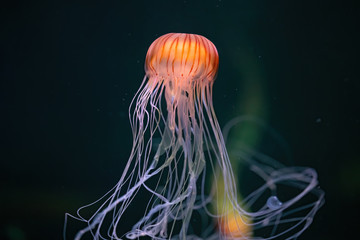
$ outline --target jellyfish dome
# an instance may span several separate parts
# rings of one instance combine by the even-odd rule
[[[323,203],[323,193],[318,187],[316,172],[311,168],[284,167],[249,149],[239,150],[237,157],[247,165],[249,170],[258,177],[259,184],[245,196],[241,197],[237,185],[237,176],[234,175],[222,132],[216,117],[212,100],[213,84],[217,75],[219,60],[217,49],[211,41],[201,35],[180,33],[169,33],[158,38],[150,46],[145,59],[145,76],[129,107],[129,117],[133,137],[131,153],[116,185],[98,200],[79,209],[76,215],[66,215],[86,224],[76,235],[74,239],[232,239],[295,239],[309,226],[316,212]],[[88,218],[84,213],[90,208],[97,209]],[[281,189],[287,194],[282,195]]]

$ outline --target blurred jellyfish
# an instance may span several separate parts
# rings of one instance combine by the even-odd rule
[[[158,38],[151,45],[147,53],[145,67],[146,75],[129,108],[129,115],[133,138],[133,144],[130,156],[123,172],[116,186],[97,201],[78,209],[77,216],[67,215],[86,223],[85,227],[76,234],[75,239],[138,239],[144,237],[156,239],[293,239],[297,237],[309,226],[315,213],[323,202],[323,193],[317,186],[317,176],[314,170],[306,168],[284,168],[257,153],[249,151],[241,151],[238,156],[247,163],[250,170],[263,182],[244,198],[240,198],[222,133],[215,115],[212,100],[212,88],[217,72],[219,63],[217,50],[213,43],[204,37],[192,34],[169,33]],[[135,198],[141,198],[137,201],[136,212],[141,212],[139,219],[133,223],[131,230],[123,227],[135,213],[129,211]],[[96,210],[88,219],[83,216],[82,211],[97,205]],[[287,193],[281,198],[279,185],[284,185]],[[311,194],[304,205],[300,203]],[[214,179],[213,185],[207,183]]]

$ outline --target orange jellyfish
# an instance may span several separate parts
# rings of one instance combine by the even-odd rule
[[[158,38],[151,45],[146,56],[145,69],[146,75],[129,108],[129,115],[133,138],[133,144],[130,156],[117,184],[107,193],[97,201],[79,209],[76,216],[66,214],[87,224],[76,234],[75,239],[141,239],[145,237],[155,239],[284,239],[296,238],[309,224],[317,209],[321,206],[323,194],[317,190],[317,176],[314,170],[306,168],[271,168],[270,164],[256,160],[256,156],[248,153],[243,155],[264,183],[239,202],[236,184],[222,133],[214,111],[212,100],[212,88],[217,74],[219,62],[217,50],[213,43],[203,36],[193,34],[169,33]],[[128,216],[133,214],[129,209],[136,197],[141,199],[136,208],[136,212],[141,212],[141,217],[133,223],[131,229],[124,229],[124,223],[128,224]],[[281,198],[276,189],[280,183],[295,189],[293,196]],[[83,217],[82,211],[98,205],[97,210],[88,218]],[[299,205],[300,200],[309,195],[316,196],[304,205]],[[221,184],[216,183],[208,187],[210,181],[209,175],[214,176]],[[211,206],[215,202],[219,203],[216,211]]]

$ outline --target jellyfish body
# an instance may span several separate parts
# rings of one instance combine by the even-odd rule
[[[125,168],[116,186],[96,202],[79,209],[77,218],[88,225],[78,232],[75,239],[80,239],[88,234],[94,239],[137,239],[145,236],[156,239],[275,239],[290,233],[287,239],[296,238],[308,225],[315,213],[322,203],[322,193],[314,192],[317,185],[316,173],[310,169],[285,169],[277,170],[255,160],[255,154],[245,153],[241,156],[256,170],[252,170],[266,182],[238,203],[236,185],[222,133],[215,115],[212,100],[212,89],[219,63],[217,50],[211,41],[199,35],[171,33],[160,37],[151,44],[146,57],[145,67],[146,75],[129,108],[129,115],[133,138],[133,147]],[[132,229],[121,229],[126,218],[127,210],[140,190],[149,193],[140,208],[143,216],[134,223]],[[276,186],[280,183],[292,186],[298,190],[295,195],[285,201],[280,201],[276,196]],[[209,218],[201,223],[207,226],[199,233],[191,222],[195,211],[199,212],[201,219]],[[97,211],[89,218],[83,218],[80,212],[95,204],[100,204]],[[292,207],[301,199],[310,194],[317,196],[311,203],[305,206]],[[221,180],[223,188],[220,192],[217,183],[210,187],[206,187],[209,174]],[[222,202],[214,211],[210,206],[213,201]],[[282,223],[290,223],[290,227],[277,229]],[[273,197],[266,203],[266,193]],[[235,221],[229,219],[225,216],[235,216]],[[260,231],[267,226],[272,230]],[[261,199],[265,199],[265,203],[256,203]],[[242,230],[232,235],[236,228]],[[257,230],[260,237],[254,237]],[[154,139],[160,139],[159,143],[155,143]]]

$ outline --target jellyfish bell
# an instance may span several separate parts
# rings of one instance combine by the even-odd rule
[[[176,78],[180,78],[184,80],[189,80],[185,83],[199,79],[203,81],[214,81],[217,72],[219,60],[217,50],[213,43],[204,37],[196,34],[186,34],[170,33],[160,37],[153,42],[149,48],[146,56],[145,65],[145,71],[149,77],[157,77],[170,80]]]
[[[305,221],[300,216],[289,220],[283,217],[292,215],[285,211],[315,188],[317,184],[316,176],[293,170],[286,171],[280,170],[274,175],[267,166],[264,171],[260,163],[251,162],[251,166],[258,166],[257,174],[263,177],[264,184],[240,201],[235,179],[221,130],[217,121],[212,101],[212,88],[218,70],[219,60],[216,48],[212,42],[200,35],[179,33],[169,33],[158,38],[151,45],[147,53],[145,63],[145,77],[129,108],[129,115],[133,138],[132,149],[128,160],[117,184],[107,193],[97,201],[79,209],[76,216],[66,214],[83,222],[87,225],[75,235],[76,240],[91,236],[92,239],[137,239],[145,236],[155,239],[275,239],[282,236],[287,229],[276,230],[276,226],[287,221]],[[283,182],[294,182],[294,186],[300,189],[298,194],[286,201],[281,201],[276,197],[266,196],[267,190],[271,189],[273,195],[276,183]],[[147,193],[139,198],[144,198],[137,211],[142,211],[141,217],[133,225],[131,229],[123,229],[131,204],[143,192]],[[83,217],[82,211],[98,203],[98,208],[90,218]],[[197,231],[198,225],[191,221],[196,211],[201,217],[203,230]],[[319,206],[314,204],[304,207],[311,210],[305,217],[312,218]],[[261,236],[255,236],[257,229],[261,229],[265,226],[272,226],[272,231],[259,232]],[[259,207],[256,203],[259,198],[271,200]],[[216,181],[211,185],[208,175],[215,176]],[[254,159],[250,154],[240,156],[248,160]],[[292,235],[296,236],[305,229],[306,225]],[[217,202],[215,210],[210,205]],[[220,222],[221,228],[215,227]]]

